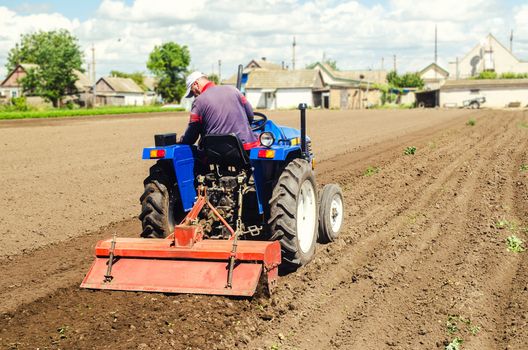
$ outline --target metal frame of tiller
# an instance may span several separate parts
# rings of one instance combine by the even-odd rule
[[[207,188],[203,185],[198,185],[198,198],[183,222],[175,227],[174,233],[163,239],[125,238],[114,238],[97,242],[95,250],[96,258],[80,287],[84,288],[135,291],[145,291],[171,293],[187,293],[250,296],[255,293],[262,271],[266,279],[267,287],[270,294],[275,285],[278,277],[278,267],[281,261],[280,245],[279,241],[255,241],[238,239],[242,232],[241,216],[242,206],[242,185],[239,191],[238,219],[236,225],[236,230],[232,228],[209,201],[207,197]],[[206,205],[230,233],[229,239],[204,239],[203,227],[198,223],[198,215]],[[239,184],[243,183],[243,178],[239,178]]]

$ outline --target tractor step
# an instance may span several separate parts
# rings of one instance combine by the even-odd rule
[[[81,288],[172,293],[187,293],[244,296],[252,296],[255,292],[263,270],[270,292],[276,282],[281,259],[279,242],[253,241],[238,241],[235,266],[233,270],[232,287],[227,287],[229,261],[232,248],[232,240],[202,240],[189,247],[176,247],[171,239],[116,238],[112,247],[112,239],[99,241],[96,246],[96,259],[82,283]],[[113,253],[113,261],[110,274],[108,270],[109,256]],[[107,278],[108,272],[112,278]]]

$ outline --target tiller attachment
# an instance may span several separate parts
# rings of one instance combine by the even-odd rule
[[[116,238],[99,241],[95,249],[96,259],[82,283],[81,288],[172,293],[187,293],[244,296],[252,296],[255,292],[261,276],[263,272],[270,293],[276,283],[278,275],[278,266],[281,261],[280,245],[278,241],[262,241],[238,240],[239,232],[232,229],[207,200],[204,189],[193,208],[182,223],[176,226],[174,233],[165,239],[125,238]],[[196,223],[198,214],[205,205],[208,205],[217,218],[224,223],[232,234],[230,240],[214,239],[203,239],[203,227]]]

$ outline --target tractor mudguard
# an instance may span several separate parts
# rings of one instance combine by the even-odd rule
[[[144,148],[142,159],[153,160],[167,159],[172,160],[175,174],[181,198],[181,202],[185,211],[189,211],[193,207],[196,196],[196,191],[194,182],[195,178],[194,170],[195,158],[193,152],[192,146],[186,145],[178,145],[151,147]]]

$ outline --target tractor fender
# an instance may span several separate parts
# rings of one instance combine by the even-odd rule
[[[188,145],[182,145],[178,144],[176,145],[149,147],[143,149],[142,159],[147,160],[172,160],[175,175],[181,198],[181,202],[184,210],[189,211],[193,206],[197,195],[194,184],[195,177],[194,173],[195,159],[193,153],[192,147]]]

